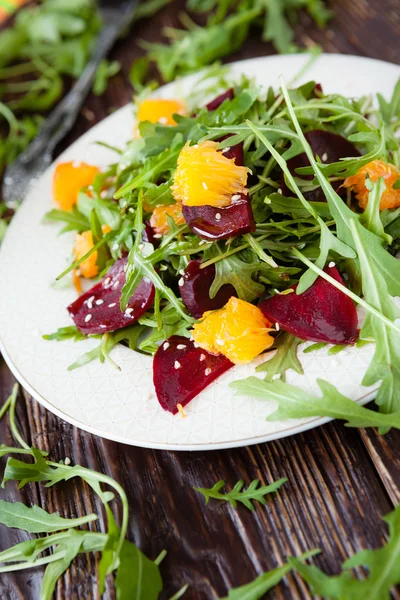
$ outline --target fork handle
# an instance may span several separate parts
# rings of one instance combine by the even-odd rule
[[[105,26],[99,34],[92,56],[82,74],[65,97],[50,114],[39,131],[38,135],[20,157],[21,161],[26,164],[40,156],[45,167],[51,163],[54,150],[56,146],[71,129],[88,94],[91,89],[97,69],[103,59],[110,51],[120,34],[124,22],[121,18],[121,22]]]

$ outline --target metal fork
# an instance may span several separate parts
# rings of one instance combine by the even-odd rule
[[[3,182],[2,193],[5,204],[13,209],[17,203],[23,201],[29,188],[52,162],[55,147],[71,129],[88,94],[91,89],[97,68],[102,60],[110,51],[129,21],[139,0],[100,0],[99,4],[100,12],[104,25],[98,36],[91,58],[83,72],[70,91],[50,114],[39,131],[38,135],[28,147],[6,171]]]

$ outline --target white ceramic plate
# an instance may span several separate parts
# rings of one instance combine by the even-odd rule
[[[44,341],[41,336],[71,323],[65,308],[77,295],[71,286],[60,289],[52,288],[55,276],[70,263],[72,237],[68,234],[58,237],[59,226],[41,224],[44,213],[52,207],[51,186],[53,168],[50,168],[33,189],[13,220],[0,252],[0,348],[11,370],[29,393],[51,411],[72,424],[103,437],[138,446],[176,450],[200,450],[235,447],[272,440],[306,430],[330,420],[319,418],[266,423],[265,417],[275,409],[274,403],[234,396],[228,385],[231,381],[254,374],[254,364],[235,367],[206,389],[186,407],[187,417],[173,416],[160,408],[155,396],[152,381],[152,359],[118,346],[112,356],[122,369],[119,373],[111,365],[94,362],[70,373],[67,368],[78,356],[98,345],[98,340],[55,342]],[[379,92],[389,97],[400,74],[400,68],[392,64],[353,56],[322,55],[298,83],[313,79],[322,83],[325,92],[356,96]],[[316,377],[321,377],[336,385],[342,393],[359,402],[365,402],[373,397],[374,389],[363,387],[361,381],[373,354],[373,345],[367,345],[360,349],[350,348],[331,358],[325,349],[303,355],[301,345],[299,355],[305,371],[304,377],[290,371],[287,380],[317,395]],[[130,137],[133,126],[132,107],[126,106],[98,124],[63,153],[58,161],[80,159],[103,167],[115,158],[110,151],[93,143],[100,140],[121,147]],[[232,74],[255,77],[260,84],[278,86],[280,73],[288,83],[306,62],[304,55],[252,59],[232,64]],[[193,87],[192,76],[157,92],[167,97],[184,93]]]

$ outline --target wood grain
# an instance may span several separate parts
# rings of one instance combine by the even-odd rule
[[[129,537],[152,559],[164,548],[169,552],[160,569],[166,586],[161,599],[167,599],[185,583],[190,583],[187,599],[210,600],[225,594],[230,587],[244,584],[263,571],[279,565],[288,554],[296,554],[318,546],[324,551],[314,562],[329,573],[337,573],[345,557],[365,547],[379,547],[386,539],[387,529],[380,517],[390,511],[400,500],[400,432],[391,432],[382,439],[375,431],[357,431],[334,423],[294,437],[252,447],[215,452],[183,453],[154,451],[126,446],[98,438],[73,427],[46,411],[28,396],[21,394],[17,414],[19,425],[29,443],[50,451],[53,461],[69,457],[73,462],[104,472],[118,480],[127,491],[130,509]],[[388,0],[383,4],[377,0],[360,1],[336,0],[332,4],[336,16],[327,31],[318,31],[305,13],[296,30],[298,43],[320,43],[326,51],[359,54],[398,62],[399,0]],[[160,42],[162,25],[177,26],[177,13],[185,2],[179,1],[166,8],[153,20],[137,24],[126,39],[119,43],[112,56],[122,62],[122,74],[113,79],[104,97],[90,96],[71,135],[60,146],[60,151],[112,110],[129,102],[132,93],[127,81],[131,61],[141,54],[134,41],[142,38]],[[73,481],[50,490],[34,484],[18,491],[12,482],[0,494],[1,498],[38,504],[67,517],[102,511],[101,504],[82,482]],[[228,490],[241,477],[247,484],[256,477],[266,484],[285,475],[289,481],[264,507],[259,505],[253,513],[240,506],[237,510],[212,500],[206,507],[203,497],[193,490],[193,486],[211,487],[218,479],[225,479]],[[57,587],[56,599],[98,600],[96,569],[98,556],[79,556]],[[42,570],[3,576],[0,582],[0,598],[7,600],[38,600]],[[299,577],[291,575],[267,597],[288,600],[310,599],[312,595]],[[271,54],[274,48],[261,42],[257,31],[231,60]],[[0,367],[0,403],[4,402],[15,380],[2,361]],[[28,538],[23,533],[0,526],[1,548]],[[0,424],[1,443],[12,442],[4,419]],[[104,598],[110,600],[116,598],[109,580]],[[104,529],[104,514],[99,526]],[[121,507],[114,501],[118,515]]]

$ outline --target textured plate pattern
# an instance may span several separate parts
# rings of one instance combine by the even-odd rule
[[[97,346],[98,340],[87,340],[83,342],[46,342],[40,336],[70,323],[66,307],[76,296],[70,281],[64,287],[54,286],[54,278],[71,261],[71,234],[58,237],[59,226],[42,224],[43,215],[51,206],[51,188],[52,168],[40,180],[14,218],[0,252],[0,341],[3,354],[14,373],[35,398],[56,414],[78,426],[102,436],[126,443],[150,447],[189,450],[239,446],[289,435],[325,422],[321,419],[267,423],[264,418],[275,409],[273,403],[233,396],[228,386],[231,381],[254,374],[254,364],[236,367],[224,375],[188,405],[186,419],[163,412],[155,397],[152,382],[151,359],[121,347],[115,349],[113,358],[122,367],[119,373],[111,365],[95,362],[71,372],[66,369],[79,355]],[[394,65],[362,58],[324,54],[302,80],[314,79],[322,83],[325,91],[356,95],[380,91],[389,96],[400,73],[400,69]],[[348,349],[331,358],[325,350],[299,355],[305,370],[305,376],[289,373],[288,381],[317,394],[316,378],[321,377],[336,385],[345,394],[358,401],[365,401],[373,396],[373,390],[362,386],[361,381],[373,353],[373,345],[357,349]],[[61,161],[78,159],[102,166],[113,160],[113,154],[103,147],[94,144],[101,139],[117,146],[124,144],[133,128],[131,108],[127,106],[106,119],[75,143],[60,157]],[[245,73],[255,77],[260,84],[277,86],[281,72],[288,83],[305,62],[304,56],[284,56],[240,62],[233,65],[233,74]],[[167,86],[161,91],[165,97],[189,90],[194,78],[188,78],[178,84]]]

